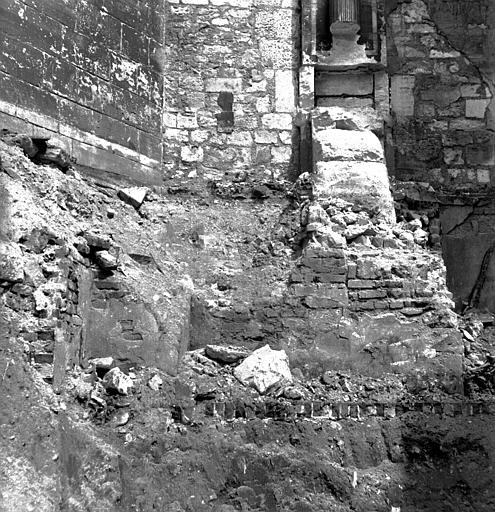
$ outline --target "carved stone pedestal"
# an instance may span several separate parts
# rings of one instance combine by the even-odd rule
[[[332,35],[332,49],[324,55],[322,62],[330,64],[341,65],[349,65],[372,62],[366,55],[365,46],[357,43],[359,37],[358,33],[360,29],[359,20],[359,0],[331,0],[330,7],[331,17],[332,23],[330,27],[330,31]]]

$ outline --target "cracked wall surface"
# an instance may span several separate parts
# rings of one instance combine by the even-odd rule
[[[488,31],[479,27],[488,21],[488,9],[477,3],[472,13],[478,13],[477,20],[464,16],[458,2],[424,2],[420,0],[408,2],[399,2],[387,17],[388,61],[391,84],[391,104],[393,120],[393,143],[394,157],[391,163],[397,178],[403,180],[424,181],[451,189],[477,189],[491,186],[495,162],[493,124],[489,110],[492,100],[492,87],[490,73],[483,71],[490,55]],[[474,45],[474,39],[460,41],[459,33],[468,33],[478,32],[478,44]]]
[[[495,165],[495,143],[493,111],[494,52],[493,48],[495,9],[492,2],[484,1],[412,0],[389,2],[387,20],[388,62],[391,86],[391,112],[392,134],[388,141],[389,169],[399,181],[424,182],[435,190],[436,216],[440,224],[439,238],[447,266],[447,279],[459,309],[474,306],[493,310],[494,304],[490,297],[493,281],[492,264],[488,254],[494,241],[493,225],[493,202],[490,196],[493,185]],[[427,208],[432,196],[425,189],[418,198]]]

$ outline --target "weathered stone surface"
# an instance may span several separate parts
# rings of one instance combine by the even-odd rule
[[[81,235],[85,240],[87,242],[87,246],[95,250],[108,250],[112,247],[112,242],[111,238],[107,235],[93,231],[84,231]]]
[[[163,6],[156,0],[152,0],[143,7],[136,5],[123,8],[116,2],[111,2],[102,11],[99,2],[91,1],[70,8],[55,0],[47,0],[41,9],[32,4],[21,10],[14,8],[15,2],[2,10],[1,31],[5,36],[3,41],[4,55],[2,70],[6,77],[2,79],[2,105],[0,109],[3,126],[30,135],[33,139],[43,141],[36,156],[37,161],[55,164],[66,170],[70,163],[69,156],[75,156],[79,164],[107,171],[111,161],[117,174],[134,173],[135,177],[153,172],[148,158],[156,162],[161,159],[159,112],[158,106],[162,104],[162,79],[158,53],[160,47]],[[54,136],[60,140],[59,148],[49,147],[45,150],[45,141]],[[152,24],[147,15],[143,15],[143,9],[156,14]],[[10,88],[16,91],[17,99],[5,91]],[[35,156],[35,148],[28,148],[27,155]],[[33,65],[41,63],[37,71]]]
[[[152,376],[152,378],[148,381],[148,385],[152,390],[157,391],[159,390],[163,383],[163,379],[157,374],[156,374]]]
[[[137,209],[139,209],[146,197],[149,191],[146,187],[132,187],[128,188],[125,188],[118,191],[118,195],[121,199]]]
[[[0,281],[4,281],[12,283],[18,283],[24,281],[23,262],[22,252],[18,245],[12,243],[7,240],[1,240],[2,235],[0,233]]]
[[[127,395],[134,386],[133,380],[127,375],[120,370],[120,368],[116,367],[109,370],[105,375],[103,379],[103,384],[105,388],[109,391],[118,393],[123,395]]]
[[[238,347],[232,347],[221,345],[206,345],[205,349],[205,353],[209,358],[219,362],[229,364],[234,363],[246,357],[250,353],[246,350]]]
[[[109,357],[103,357],[90,359],[89,362],[92,365],[97,369],[108,370],[114,365],[114,360],[112,356],[107,356]]]
[[[330,128],[325,130],[322,129],[313,131],[313,157],[315,162],[319,162],[337,160],[341,161],[380,162],[384,161],[383,149],[378,138],[371,131],[354,131]]]
[[[235,377],[242,383],[247,386],[254,387],[259,393],[263,394],[270,390],[270,388],[292,382],[292,376],[290,371],[288,358],[284,350],[273,350],[266,344],[265,346],[255,351],[242,362],[234,371]]]
[[[372,94],[373,90],[373,75],[368,73],[355,73],[351,72],[345,73],[325,73],[321,72],[316,74],[315,81],[315,92],[317,96],[364,96]]]
[[[340,198],[358,205],[371,214],[376,215],[388,223],[395,223],[395,217],[387,170],[384,164],[376,162],[347,162],[336,161],[332,162],[317,162],[315,177],[315,192],[320,199],[329,199]]]
[[[114,270],[118,268],[118,261],[116,257],[107,251],[97,251],[95,255],[95,259],[97,263],[102,269],[109,270]]]
[[[376,110],[369,106],[368,107],[362,106],[358,108],[352,107],[328,106],[330,107],[318,107],[312,110],[311,117],[312,124],[315,131],[331,128],[335,128],[364,131],[369,130],[382,131],[383,120],[377,114]],[[343,128],[345,123],[347,123],[347,127]]]

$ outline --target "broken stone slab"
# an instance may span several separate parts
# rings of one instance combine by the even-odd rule
[[[107,270],[114,270],[118,268],[118,261],[116,257],[111,254],[107,251],[98,251],[95,255],[96,262],[100,268]]]
[[[81,235],[86,241],[89,247],[95,250],[108,250],[112,246],[112,242],[111,238],[107,235],[99,233],[89,231],[81,233]]]
[[[113,357],[109,356],[108,357],[104,357],[94,358],[89,360],[89,364],[93,366],[98,370],[108,370],[114,365],[114,361]]]
[[[364,235],[368,236],[372,236],[377,234],[376,230],[372,224],[368,222],[369,223],[363,224],[354,224],[347,226],[344,232],[344,235],[347,240],[353,240],[360,236]]]
[[[117,194],[120,199],[134,207],[134,208],[139,209],[146,197],[149,191],[149,189],[145,187],[130,187],[128,188],[120,189]]]
[[[107,391],[114,392],[124,395],[128,395],[130,389],[134,387],[133,380],[129,376],[124,373],[117,367],[116,367],[109,370],[105,375],[103,379],[103,385]]]
[[[44,151],[37,154],[36,157],[41,163],[46,164],[53,164],[59,166],[62,170],[66,170],[69,167],[71,163],[69,154],[63,149],[57,146],[55,141],[54,143],[47,142],[47,146]]]
[[[242,348],[238,347],[215,345],[206,345],[205,350],[205,354],[211,359],[218,362],[226,364],[230,364],[235,363],[241,359],[247,357],[248,351]]]
[[[243,384],[255,388],[260,394],[264,394],[272,388],[276,386],[287,384],[293,381],[289,365],[288,356],[284,350],[272,350],[268,344],[254,351],[238,366],[234,369],[234,376]]]

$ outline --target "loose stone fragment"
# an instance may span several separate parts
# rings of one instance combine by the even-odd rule
[[[112,426],[117,427],[127,424],[130,418],[130,415],[128,411],[124,411],[120,410],[121,411],[118,411],[112,416],[111,421]]]
[[[111,248],[112,242],[109,236],[100,233],[90,232],[85,232],[81,234],[86,241],[89,247],[95,250],[107,250]]]
[[[205,354],[211,359],[222,363],[229,364],[234,363],[244,358],[248,355],[248,351],[241,348],[237,347],[214,345],[207,345],[205,348]]]
[[[107,391],[116,392],[123,395],[127,395],[129,391],[134,385],[132,379],[124,373],[117,366],[108,371],[103,379],[103,385]]]
[[[148,189],[145,187],[132,187],[119,190],[117,195],[120,199],[134,207],[134,208],[139,209],[146,197],[148,193]]]
[[[158,391],[160,387],[163,383],[163,381],[159,375],[155,374],[148,382],[148,385],[152,390],[157,391]]]
[[[24,134],[19,134],[13,140],[18,143],[21,147],[28,157],[33,158],[39,151],[38,147],[34,144],[32,138]]]
[[[102,269],[111,270],[115,270],[118,266],[118,262],[116,258],[107,251],[97,251],[95,258],[97,263]]]
[[[259,393],[264,394],[274,386],[292,382],[292,377],[288,362],[288,357],[284,350],[272,350],[268,344],[255,351],[249,356],[235,369],[234,374],[237,379],[246,386],[254,387]]]
[[[61,168],[63,170],[67,169],[70,165],[70,157],[68,153],[63,149],[54,145],[56,144],[47,143],[47,148],[43,153],[39,153],[37,157],[41,163],[54,164]]]
[[[89,361],[89,363],[95,367],[97,369],[104,370],[108,370],[113,366],[114,362],[114,361],[113,357],[109,356],[108,357],[104,357],[94,358]]]
[[[23,282],[24,276],[22,258],[22,250],[16,245],[12,244],[7,241],[0,241],[0,281],[5,281],[13,283]]]

